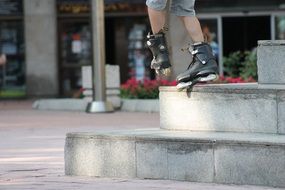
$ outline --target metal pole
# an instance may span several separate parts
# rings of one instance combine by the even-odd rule
[[[104,17],[105,19],[104,12],[104,0],[91,0],[91,20],[92,42],[92,49],[93,53],[92,60],[93,65],[92,70],[93,97],[93,101],[88,104],[86,111],[90,113],[106,112],[110,112],[114,111],[113,107],[111,103],[106,101],[106,93],[105,70],[105,63],[106,59],[105,54],[105,30]]]

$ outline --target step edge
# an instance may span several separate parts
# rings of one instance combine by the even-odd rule
[[[88,133],[89,132],[83,133],[78,132],[76,133],[66,133],[66,139],[92,139],[111,140],[109,139],[116,140],[123,140],[138,141],[159,142],[163,141],[170,142],[181,142],[198,143],[221,144],[235,144],[246,145],[275,146],[273,145],[281,146],[285,146],[285,135],[271,134],[257,134],[256,132],[257,137],[254,137],[254,134],[232,133],[212,133],[215,134],[227,134],[224,138],[219,137],[207,136],[202,137],[172,136],[162,136],[158,134],[151,134],[152,136],[147,135],[149,134],[115,134],[116,130],[111,133],[105,133],[101,132],[97,133],[96,132]],[[245,135],[240,139],[230,139],[230,135],[234,134]],[[265,138],[266,137],[271,140],[266,140],[261,138]],[[153,133],[153,130],[149,131]],[[195,132],[196,134],[200,134],[199,133]],[[207,134],[205,133],[200,133],[201,134]],[[117,132],[122,132],[121,130]],[[283,139],[279,139],[282,137]]]
[[[283,87],[275,88],[274,86],[268,85],[260,85],[256,83],[236,83],[234,84],[211,84],[197,85],[192,88],[192,89],[187,91],[186,89],[180,91],[174,86],[163,86],[159,87],[159,91],[162,92],[174,92],[178,93],[193,92],[222,93],[226,93],[247,94],[251,94],[270,93],[285,92],[285,86]]]

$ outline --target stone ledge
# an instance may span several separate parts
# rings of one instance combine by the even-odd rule
[[[266,146],[270,145],[271,146],[285,146],[285,136],[283,135],[270,134],[254,133],[244,133],[206,132],[199,132],[179,131],[175,131],[163,130],[154,128],[152,129],[124,130],[118,131],[111,130],[107,131],[105,130],[92,133],[88,132],[74,133],[69,133],[65,136],[68,138],[94,139],[102,139],[123,140],[127,140],[148,141],[154,141],[181,142],[188,141],[195,143],[211,143],[220,144],[218,143],[227,144],[231,144],[244,145],[249,144],[253,145]]]
[[[256,84],[224,84],[220,85],[205,85],[195,86],[191,92],[182,91],[178,92],[175,87],[160,87],[160,125],[162,129],[173,130],[206,131],[242,132],[257,133],[267,133],[284,134],[285,128],[285,114],[281,111],[285,109],[285,90],[281,89],[271,89],[271,85],[261,88]]]
[[[285,45],[285,40],[259,40],[258,43],[258,45],[267,46],[276,46]]]
[[[166,86],[161,86],[158,90],[165,92],[184,92],[189,94],[192,92],[202,92],[229,93],[247,94],[258,93],[276,93],[277,91],[284,90],[285,92],[285,85],[271,85],[267,84],[261,85],[257,83],[230,83],[226,84],[201,84],[195,85],[188,93],[186,90],[180,91],[178,91],[176,87],[170,86],[172,87]],[[277,86],[280,88],[275,88]]]
[[[224,183],[248,185],[261,185],[279,187],[285,187],[285,140],[284,136],[277,135],[255,134],[231,133],[199,133],[166,131],[157,129],[144,130],[124,131],[109,131],[94,133],[71,133],[67,134],[65,149],[65,174],[70,175],[108,177],[154,179],[161,179],[182,180],[198,182],[205,182]]]

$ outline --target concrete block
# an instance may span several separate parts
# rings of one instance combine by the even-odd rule
[[[107,95],[106,100],[112,103],[113,107],[117,109],[119,109],[121,106],[121,99],[119,95],[119,92],[116,90],[108,90],[107,88]],[[83,93],[84,97],[85,95],[84,99],[85,101],[90,102],[93,100],[92,95],[92,91],[87,89],[87,91],[86,89]]]
[[[173,87],[166,87],[160,88],[160,124],[162,129],[175,130],[209,131],[255,132],[268,133],[277,133],[277,112],[276,91],[268,89],[257,89],[257,86],[253,87],[254,86],[220,85],[204,85],[195,87],[190,93],[186,93],[185,91],[179,92]]]
[[[181,142],[177,143],[169,143],[168,148],[168,167],[169,179],[176,180],[196,181],[203,182],[212,182],[214,178],[214,159],[213,148],[212,144],[208,144],[206,143],[202,144],[196,143],[186,143]]]
[[[104,172],[105,168],[104,162],[105,158],[104,149],[108,144],[108,141],[104,140],[93,139],[75,138],[67,138],[65,145],[65,171],[66,175],[87,176],[102,176]]]
[[[107,101],[109,101],[113,104],[114,108],[119,108],[121,107],[120,88],[120,71],[119,66],[115,65],[106,65],[106,91]],[[82,69],[82,83],[84,90],[85,88],[84,95],[86,96],[86,100],[92,100],[92,67],[90,66],[83,66]]]
[[[275,41],[259,41],[258,44],[258,54],[257,52],[258,59],[257,63],[258,69],[258,82],[261,84],[285,84],[285,74],[284,76],[285,70],[285,40],[277,40]]]
[[[167,152],[167,143],[155,142],[137,142],[136,146],[137,164],[137,176],[138,178],[151,179],[168,179],[168,173]]]
[[[107,89],[106,92],[107,97],[109,95],[116,95],[116,96],[120,95],[120,90],[118,89]],[[83,91],[83,95],[92,97],[92,93],[93,95],[92,90],[93,89],[86,89]]]
[[[106,88],[109,89],[119,89],[120,87],[120,70],[118,65],[106,65],[106,75],[105,73],[106,79]],[[82,69],[82,82],[83,88],[88,89],[92,89],[92,67],[90,66],[83,66]]]
[[[66,138],[65,151],[65,172],[67,175],[88,176],[120,177],[124,178],[133,178],[136,176],[135,155],[135,143],[131,141],[115,141],[97,138],[98,139],[88,138],[72,138]]]
[[[132,178],[136,177],[136,170],[135,143],[136,142],[132,141],[119,140],[109,141],[108,147],[103,147],[105,152],[104,157],[105,157],[104,162],[104,167],[105,165],[103,177],[104,176],[109,177]]]
[[[218,145],[215,151],[215,182],[219,183],[240,184],[258,185],[269,186],[274,186],[285,187],[285,150],[284,146],[278,147],[267,145],[269,146],[237,145]]]

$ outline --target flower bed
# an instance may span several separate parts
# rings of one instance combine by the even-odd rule
[[[176,86],[177,82],[176,81],[158,80],[148,80],[146,79],[142,81],[138,81],[134,78],[132,78],[122,85],[121,84],[120,93],[121,98],[126,99],[158,99],[159,95],[159,87],[162,86]],[[255,80],[251,77],[245,80],[241,77],[226,77],[220,76],[218,80],[209,83],[216,83],[214,84],[221,83],[240,83],[255,82]]]
[[[159,112],[159,86],[176,86],[177,82],[173,81],[170,82],[166,80],[149,80],[137,81],[136,79],[132,78],[122,85],[121,86],[120,91],[122,100],[121,111],[140,112]],[[224,77],[220,76],[220,78],[214,82],[210,82],[215,84],[222,83],[239,83],[254,82],[254,79],[250,78],[248,80],[244,80],[240,77],[232,78],[234,77]]]
[[[159,86],[174,86],[176,85],[176,81],[168,82],[170,81],[164,80],[148,80],[146,79],[142,81],[138,81],[134,78],[132,78],[122,85],[120,90],[121,92],[121,98],[128,99],[158,99],[159,95]]]

